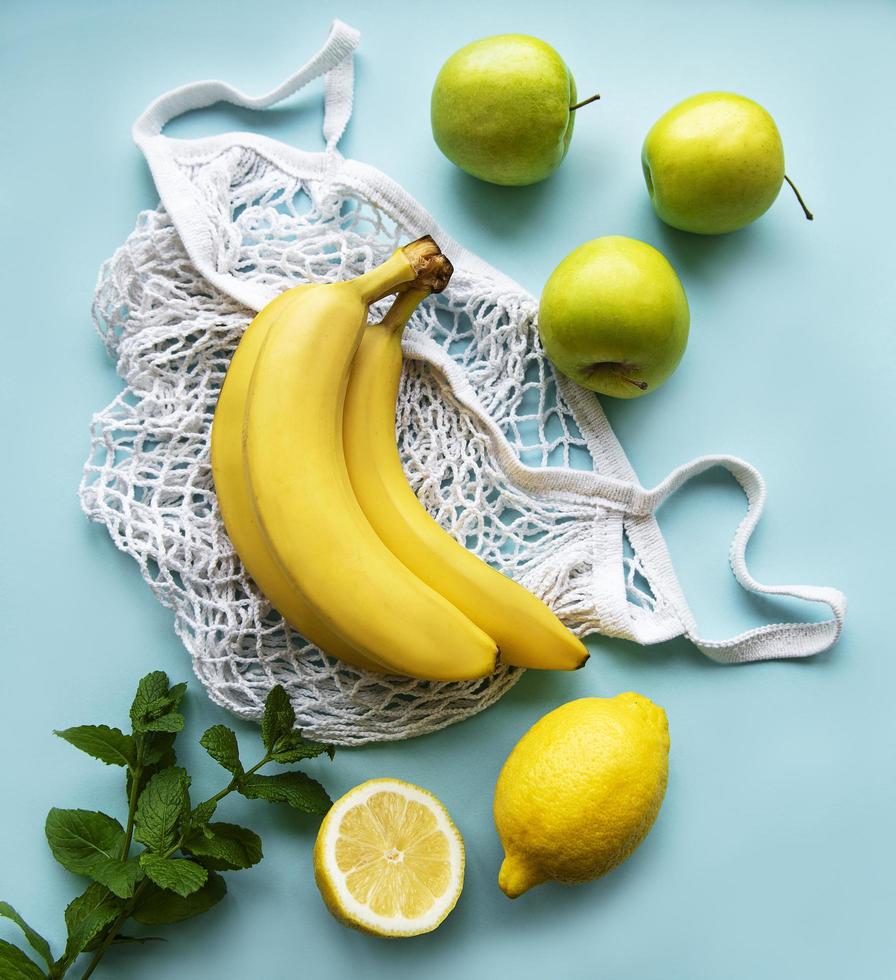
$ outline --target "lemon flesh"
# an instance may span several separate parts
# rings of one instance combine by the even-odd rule
[[[645,838],[659,813],[667,784],[669,737],[665,711],[647,698],[629,691],[614,698],[586,698],[570,702],[545,715],[521,738],[508,757],[497,781],[493,817],[506,854],[499,875],[499,887],[512,899],[548,879],[571,885],[603,876],[627,858]]]
[[[443,805],[434,796],[419,787],[396,779],[373,779],[354,788],[335,803],[322,823],[314,849],[315,878],[329,911],[344,924],[372,934],[391,937],[407,937],[429,932],[436,928],[455,906],[463,885],[465,855],[462,838]]]

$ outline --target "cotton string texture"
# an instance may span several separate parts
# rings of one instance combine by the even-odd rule
[[[117,547],[133,557],[156,597],[173,612],[175,628],[212,700],[241,717],[258,719],[269,688],[282,683],[296,708],[298,724],[308,735],[345,745],[401,739],[442,728],[490,706],[518,680],[521,670],[504,666],[489,678],[472,682],[440,683],[367,674],[322,653],[285,624],[248,577],[226,534],[216,502],[209,459],[209,437],[215,404],[229,361],[253,313],[210,285],[194,268],[167,213],[162,208],[142,213],[132,234],[101,270],[93,310],[96,326],[125,386],[121,394],[93,418],[91,449],[79,493],[87,517],[106,526]],[[408,480],[432,516],[465,546],[539,595],[578,636],[596,632],[633,637],[625,618],[602,620],[596,577],[609,556],[598,534],[604,512],[592,495],[540,492],[536,481],[510,477],[497,458],[486,417],[524,464],[592,469],[588,441],[539,345],[535,301],[526,293],[460,267],[446,292],[428,299],[416,312],[405,335],[406,359],[397,412],[397,437]],[[203,193],[217,247],[216,268],[269,286],[271,295],[302,282],[326,282],[360,275],[412,237],[398,217],[354,187],[293,176],[246,147],[234,146],[191,168],[189,176]],[[620,597],[643,640],[645,629],[661,638],[678,633],[659,589],[647,586],[645,570],[619,534]],[[463,404],[428,351],[449,355],[479,402],[477,413]],[[386,300],[371,312],[375,319],[389,306]]]

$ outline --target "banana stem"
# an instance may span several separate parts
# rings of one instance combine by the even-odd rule
[[[415,269],[402,251],[398,250],[383,263],[375,268],[351,281],[353,286],[359,290],[365,303],[370,304],[393,292],[402,284],[414,281],[416,274]]]
[[[363,299],[368,305],[394,292],[403,284],[410,283],[429,292],[441,292],[447,285],[453,272],[453,267],[431,236],[425,236],[399,249],[384,263],[353,281],[354,287],[360,290]]]
[[[401,333],[415,310],[423,300],[430,294],[429,290],[420,289],[412,287],[396,296],[390,308],[379,325],[390,332]]]
[[[431,236],[425,236],[403,247],[402,251],[414,268],[416,275],[415,287],[435,293],[443,291],[447,286],[453,273],[453,267]]]

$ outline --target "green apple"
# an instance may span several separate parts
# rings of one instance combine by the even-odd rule
[[[710,92],[688,98],[671,109],[656,122],[647,135],[642,150],[642,166],[649,194],[658,216],[671,227],[702,234],[720,234],[736,230],[753,222],[768,210],[781,189],[785,176],[784,153],[780,134],[771,115],[753,100],[732,93]],[[808,219],[813,218],[794,189]]]
[[[543,180],[557,168],[566,155],[572,135],[576,109],[593,98],[576,105],[576,87],[572,75],[560,55],[546,42],[527,35],[507,34],[480,39],[458,50],[445,62],[436,79],[431,97],[431,120],[434,139],[444,154],[461,169],[480,179],[501,185],[527,185]]]
[[[552,273],[542,293],[539,311],[539,333],[547,356],[558,370],[586,388],[619,398],[635,398],[660,386],[673,372],[686,349],[690,319],[687,299],[679,278],[665,257],[649,244],[621,236],[607,236],[590,241],[570,253]]]

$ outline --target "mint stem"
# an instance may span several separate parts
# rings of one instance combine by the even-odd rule
[[[145,878],[136,888],[134,894],[124,907],[118,917],[107,929],[100,945],[95,952],[85,972],[82,976],[82,980],[87,980],[93,973],[125,921],[129,918],[138,903],[141,894],[149,883],[149,879]]]
[[[128,859],[133,837],[137,804],[144,765],[145,751],[145,741],[143,736],[138,734],[136,738],[137,749],[135,763],[131,771],[131,785],[128,800],[128,812],[126,828],[120,858],[123,862]],[[83,980],[91,976],[124,922],[129,917],[136,906],[136,901],[146,886],[146,879],[137,886],[131,899],[125,906],[119,916],[107,930],[100,945],[95,952],[82,979]],[[64,975],[70,965],[68,964],[60,976]]]
[[[136,735],[137,751],[135,764],[131,772],[131,785],[128,803],[128,814],[125,835],[120,859],[125,862],[128,858],[132,841],[137,803],[144,763],[145,745],[143,735]]]
[[[242,780],[246,777],[254,774],[273,759],[268,752],[263,759],[254,766],[244,772],[239,776],[234,776],[228,785],[208,800],[204,802],[210,803],[212,802],[217,803],[231,793],[237,790]]]

